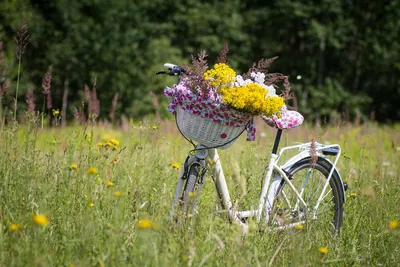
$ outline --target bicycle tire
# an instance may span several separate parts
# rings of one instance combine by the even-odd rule
[[[311,157],[307,157],[294,164],[289,170],[287,174],[293,184],[300,193],[301,189],[304,185],[304,190],[302,196],[308,207],[311,212],[320,194],[332,167],[332,164],[324,158],[318,157],[317,161],[312,164]],[[339,174],[334,170],[325,194],[317,210],[316,219],[312,218],[313,221],[319,221],[322,227],[326,227],[322,221],[326,220],[325,224],[330,222],[331,226],[333,226],[332,233],[339,233],[343,222],[344,202],[344,192]],[[288,206],[292,217],[287,222],[287,224],[294,223],[301,221],[310,222],[309,218],[305,214],[305,218],[301,218],[301,214],[308,213],[301,209],[299,204],[297,210],[293,209],[288,203],[293,203],[297,201],[292,190],[288,189],[285,194],[285,182],[283,179],[277,190],[275,203],[274,210],[271,214],[275,216],[272,221],[277,225],[278,217],[284,214],[284,208],[280,206],[280,199],[284,199],[283,203]],[[300,174],[306,169],[306,176],[302,179],[303,175]],[[326,197],[331,194],[331,199]],[[320,193],[315,189],[321,189]],[[321,182],[317,186],[318,180]],[[317,177],[316,175],[322,175]],[[310,184],[310,178],[312,179]],[[331,214],[325,214],[325,212]],[[279,222],[282,224],[282,220]]]
[[[186,213],[194,213],[195,210],[197,205],[197,202],[199,195],[197,191],[199,191],[198,182],[199,179],[201,175],[200,170],[200,166],[196,165],[192,165],[190,168],[184,187],[184,190],[183,190],[181,199],[182,203],[185,207]]]

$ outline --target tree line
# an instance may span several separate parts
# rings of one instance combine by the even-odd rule
[[[280,57],[271,66],[271,71],[290,75],[291,87],[295,97],[288,103],[305,115],[307,120],[368,120],[372,118],[381,122],[400,121],[400,110],[396,107],[400,101],[400,18],[400,2],[392,0],[372,1],[342,0],[300,1],[288,0],[272,1],[250,0],[165,1],[161,0],[146,1],[132,0],[107,1],[103,0],[54,0],[5,0],[0,3],[0,39],[2,43],[2,53],[0,57],[0,84],[8,83],[7,90],[2,90],[1,103],[3,110],[12,108],[15,96],[19,61],[16,55],[15,37],[22,22],[26,23],[29,35],[21,62],[18,110],[27,109],[25,99],[28,92],[36,102],[36,109],[50,113],[53,108],[63,109],[64,117],[71,119],[78,109],[90,109],[101,117],[111,119],[124,114],[135,119],[159,113],[162,117],[170,116],[166,110],[168,99],[162,96],[162,87],[175,83],[174,79],[155,75],[165,62],[188,65],[192,56],[205,49],[209,56],[209,62],[213,62],[224,43],[229,42],[228,63],[239,72],[246,72],[253,62],[263,58]],[[42,83],[50,69],[52,106],[42,105],[48,96],[43,92]],[[90,107],[82,107],[82,102],[90,102],[90,98],[98,101]]]

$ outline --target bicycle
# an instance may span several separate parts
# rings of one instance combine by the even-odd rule
[[[263,182],[257,209],[249,210],[238,210],[232,203],[219,156],[216,147],[208,147],[202,144],[196,145],[181,132],[186,139],[193,144],[195,148],[188,155],[182,169],[175,192],[171,214],[172,219],[178,204],[182,205],[184,213],[189,214],[195,213],[206,173],[208,169],[212,170],[217,192],[223,208],[227,211],[230,220],[238,223],[247,230],[246,220],[251,217],[255,217],[257,222],[263,227],[278,230],[296,227],[315,220],[322,221],[330,226],[333,233],[339,233],[342,225],[345,199],[345,192],[347,188],[347,184],[343,182],[336,166],[341,154],[341,147],[337,144],[326,145],[313,142],[284,147],[278,151],[281,136],[283,129],[275,126],[277,130],[269,162]],[[182,67],[166,63],[167,71],[157,72],[157,74],[164,74],[178,76],[178,80],[185,72]],[[283,154],[293,149],[299,149],[298,153],[282,164],[278,164]],[[219,147],[226,145],[238,138],[243,131],[233,139]],[[206,159],[210,159],[214,164],[208,164]],[[333,157],[332,161],[327,157]]]

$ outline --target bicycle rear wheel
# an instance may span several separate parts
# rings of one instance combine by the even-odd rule
[[[307,205],[307,209],[301,206],[298,199],[293,191],[286,184],[283,179],[278,188],[274,205],[271,215],[272,222],[279,228],[292,227],[296,225],[300,225],[306,224],[310,227],[323,228],[328,228],[330,233],[339,233],[343,220],[343,215],[344,193],[339,174],[334,170],[328,186],[316,211],[314,212],[314,207],[317,203],[332,167],[332,163],[321,157],[313,164],[309,156],[292,165],[287,174],[294,186],[298,191]]]

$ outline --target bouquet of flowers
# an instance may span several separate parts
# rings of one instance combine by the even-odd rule
[[[290,89],[287,76],[277,73],[268,73],[267,68],[276,58],[265,60],[263,59],[253,65],[245,75],[239,75],[227,64],[226,57],[229,49],[226,44],[222,49],[215,65],[210,70],[206,59],[207,55],[204,51],[199,54],[197,58],[192,57],[192,66],[185,68],[187,75],[181,79],[179,84],[165,90],[164,94],[172,99],[168,107],[170,112],[177,115],[178,125],[184,135],[207,146],[222,146],[222,149],[229,147],[238,136],[246,128],[249,140],[255,140],[255,128],[253,124],[253,117],[259,115],[267,117],[281,117],[281,111],[285,109],[284,99],[288,97]],[[276,88],[278,82],[283,82],[284,90],[281,96],[276,95]]]

